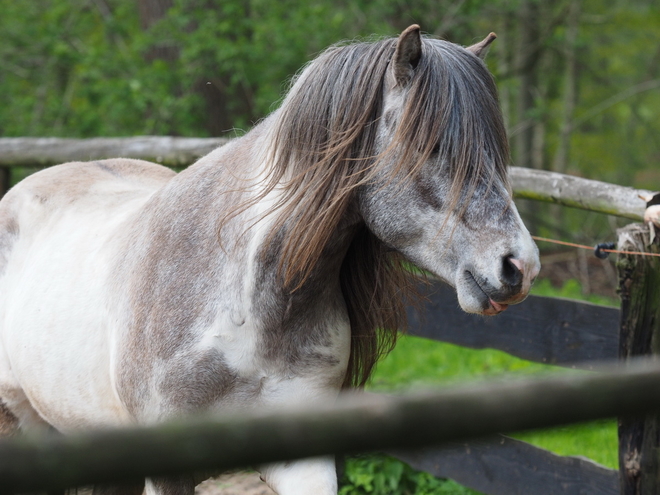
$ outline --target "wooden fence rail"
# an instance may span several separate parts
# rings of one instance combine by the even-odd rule
[[[210,469],[223,470],[265,463],[333,453],[352,453],[393,448],[420,448],[507,431],[522,430],[616,416],[660,411],[660,394],[648,392],[660,389],[660,366],[655,361],[605,369],[595,373],[583,372],[550,378],[486,382],[466,387],[394,397],[372,394],[350,397],[336,403],[298,410],[291,409],[267,414],[248,413],[220,418],[193,419],[150,427],[101,431],[65,436],[24,436],[0,442],[0,494],[57,489],[101,482],[133,481],[144,476],[169,475]]]
[[[584,457],[562,456],[503,435],[498,435],[476,440],[449,443],[445,445],[417,450],[391,450],[387,452],[418,470],[427,472],[441,478],[450,478],[473,489],[489,495],[620,495],[618,470],[606,468]]]
[[[606,307],[580,301],[534,296],[529,296],[523,304],[512,306],[494,319],[465,313],[458,307],[454,290],[446,285],[438,282],[431,285],[424,293],[427,301],[421,313],[409,309],[410,334],[476,349],[490,348],[500,350],[520,358],[540,363],[587,369],[593,369],[599,362],[618,359],[619,354],[619,324],[620,312],[618,308]]]
[[[124,138],[101,138],[79,139],[53,138],[0,138],[0,169],[20,166],[43,167],[71,161],[84,161],[118,157],[137,158],[152,161],[173,167],[181,167],[190,164],[217,147],[230,142],[225,138],[193,138],[158,136],[139,136]],[[641,220],[648,201],[652,201],[657,193],[645,190],[641,190],[550,172],[517,167],[510,167],[514,192],[517,197],[556,203],[624,217],[636,220]],[[5,190],[1,188],[3,180],[0,173],[0,198]],[[4,182],[9,182],[5,176]]]
[[[159,136],[138,136],[123,138],[100,138],[78,139],[56,138],[0,138],[0,167],[33,166],[45,167],[72,161],[86,161],[120,157],[141,159],[160,163],[167,166],[178,167],[189,165],[212,150],[229,142],[227,138],[194,138]]]

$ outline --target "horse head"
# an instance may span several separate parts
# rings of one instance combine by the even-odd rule
[[[384,81],[382,109],[378,124],[375,152],[378,158],[359,194],[359,210],[370,231],[391,248],[399,252],[419,267],[443,279],[456,288],[460,305],[466,312],[490,315],[496,314],[525,298],[540,268],[538,252],[513,203],[506,170],[509,154],[506,136],[493,79],[480,58],[494,35],[468,49],[447,42],[421,38],[418,26],[411,26],[400,35]]]

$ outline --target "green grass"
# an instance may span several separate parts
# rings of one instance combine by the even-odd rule
[[[555,297],[586,301],[601,305],[618,307],[620,303],[619,299],[614,299],[595,294],[583,294],[581,285],[577,280],[573,279],[569,280],[560,288],[553,287],[549,279],[540,279],[535,284],[532,289],[531,293],[538,296]]]
[[[489,349],[481,350],[474,350],[411,336],[402,336],[393,352],[378,364],[369,388],[374,391],[391,391],[460,383],[482,379],[506,376],[523,376],[543,374],[572,372],[568,369],[534,363],[513,357],[503,352]],[[519,433],[513,436],[562,455],[579,455],[588,457],[608,467],[618,468],[616,420],[601,421],[539,431]]]
[[[567,369],[529,362],[495,350],[474,350],[411,336],[402,336],[393,352],[379,363],[368,387],[368,390],[386,392],[460,383],[509,375],[515,376],[573,372]],[[446,495],[470,495],[478,493],[450,481],[438,480],[427,474],[417,472],[397,461],[383,456],[366,456],[347,460],[346,484],[339,494],[410,495],[441,494]],[[556,428],[517,433],[512,436],[562,455],[585,456],[609,468],[618,468],[617,449],[618,449],[616,420],[612,419]],[[533,294],[587,300],[596,304],[619,305],[617,301],[598,296],[583,296],[580,286],[576,281],[569,281],[562,288],[556,289],[546,280],[537,281]]]
[[[471,380],[513,373],[520,374],[530,374],[544,372],[557,368],[527,361],[513,357],[503,352],[489,349],[476,350],[408,335],[401,335],[395,349],[379,363],[369,385],[369,389],[375,391],[388,391],[459,383]]]

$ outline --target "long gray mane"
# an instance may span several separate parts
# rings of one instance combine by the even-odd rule
[[[396,49],[396,39],[331,47],[310,63],[296,79],[281,107],[274,115],[268,178],[263,197],[276,186],[284,184],[284,197],[276,207],[281,212],[271,235],[285,232],[280,265],[284,285],[295,291],[302,287],[340,224],[359,187],[372,180],[380,165],[395,158],[397,165],[391,173],[413,177],[432,154],[437,152],[448,165],[453,180],[452,201],[455,206],[474,191],[478,182],[498,178],[505,183],[509,151],[493,79],[481,59],[463,48],[447,42],[427,38],[422,40],[422,55],[410,82],[401,120],[387,151],[376,154],[377,124],[381,116],[388,65]],[[415,285],[397,255],[390,252],[365,228],[354,241],[342,268],[342,284],[352,323],[353,345],[347,383],[363,384],[379,356],[393,346],[397,330],[405,327],[405,299],[413,294]]]

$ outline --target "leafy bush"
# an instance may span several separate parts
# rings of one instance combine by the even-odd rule
[[[427,473],[416,471],[404,463],[390,457],[382,455],[371,455],[349,458],[346,462],[346,471],[338,495],[478,495],[478,492],[465,488],[450,480],[439,479]]]

